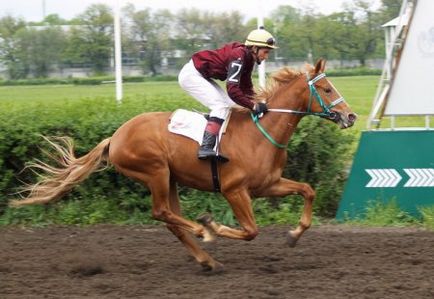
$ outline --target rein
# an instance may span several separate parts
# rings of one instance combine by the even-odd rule
[[[309,80],[309,76],[307,73],[306,75],[310,93],[309,99],[309,103],[308,107],[306,111],[293,110],[289,109],[275,109],[271,108],[267,110],[270,112],[277,112],[294,114],[305,115],[313,115],[323,117],[332,117],[333,113],[330,109],[334,107],[344,101],[344,99],[342,96],[332,102],[328,105],[325,105],[324,101],[321,96],[316,89],[315,84],[318,81],[326,77],[326,73],[322,73],[313,78],[314,79]],[[265,129],[259,122],[259,118],[258,115],[254,115],[251,113],[252,120],[264,136],[275,146],[281,149],[286,148],[286,145],[276,142],[273,138]],[[314,95],[321,108],[322,108],[322,112],[312,112],[311,109]]]
[[[259,118],[256,114],[256,116],[251,113],[251,116],[253,121],[262,134],[275,146],[281,149],[287,148],[286,147],[286,145],[276,142],[268,133],[262,126],[259,122]]]

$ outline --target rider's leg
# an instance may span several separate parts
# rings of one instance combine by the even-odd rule
[[[221,125],[226,118],[231,107],[235,104],[229,97],[225,91],[214,81],[205,79],[195,68],[191,60],[182,69],[178,77],[180,86],[201,103],[210,109],[210,119],[205,130],[202,146],[199,150],[198,155],[200,159],[205,159],[208,157],[217,155],[213,150]]]
[[[216,156],[216,151],[215,153],[214,148],[222,123],[223,125],[224,119],[218,118],[219,117],[210,116],[206,127],[204,133],[202,143],[199,149],[198,154],[198,159],[206,159],[213,156]]]

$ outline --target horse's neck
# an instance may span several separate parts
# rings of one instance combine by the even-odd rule
[[[275,112],[271,111],[264,116],[261,120],[261,124],[267,131],[270,135],[274,137],[276,141],[282,144],[287,144],[303,115],[293,113],[281,112]],[[276,109],[281,109],[299,111],[306,111],[305,103],[301,99],[302,88],[298,88],[296,84],[291,88],[289,88],[285,91],[279,91],[267,100],[269,108]]]

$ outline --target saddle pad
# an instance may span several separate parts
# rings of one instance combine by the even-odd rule
[[[207,122],[207,121],[203,115],[199,113],[185,110],[183,109],[178,109],[174,111],[170,118],[168,129],[170,132],[188,137],[196,141],[201,145],[202,143],[203,135]]]

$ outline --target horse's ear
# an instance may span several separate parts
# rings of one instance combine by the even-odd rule
[[[315,72],[316,74],[323,73],[325,69],[326,60],[321,58],[321,59],[318,60],[315,65]]]

